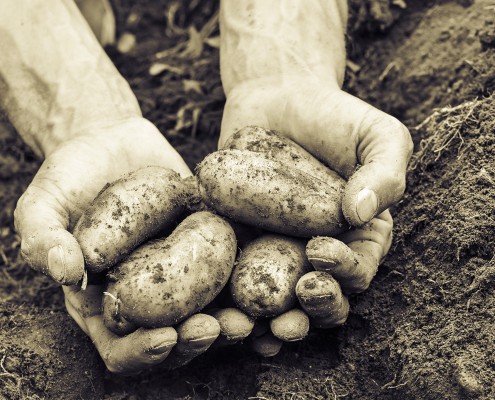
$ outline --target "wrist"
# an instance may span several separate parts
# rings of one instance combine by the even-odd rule
[[[302,0],[296,0],[289,2],[267,2],[263,0],[247,0],[248,5],[240,8],[236,2],[222,1],[220,17],[221,41],[220,53],[222,82],[227,96],[233,88],[248,82],[258,80],[259,84],[267,80],[281,84],[291,80],[295,77],[304,77],[315,81],[334,82],[341,86],[344,76],[346,55],[345,50],[345,37],[347,8],[346,1],[338,0],[317,0],[309,2]]]
[[[128,84],[119,73],[97,41],[74,3],[69,0],[52,3],[39,0],[21,0],[15,3],[5,2],[0,8],[0,47],[10,56],[0,58],[0,104],[19,133],[30,147],[41,157],[45,156],[62,142],[71,139],[81,130],[85,130],[89,122],[100,125],[105,121],[116,121],[141,115],[137,101]]]

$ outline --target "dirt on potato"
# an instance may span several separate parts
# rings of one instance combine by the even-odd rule
[[[350,298],[350,315],[344,327],[327,330],[312,330],[304,341],[285,345],[275,358],[261,359],[244,344],[211,350],[188,365],[172,372],[150,370],[134,377],[120,377],[106,372],[93,346],[66,313],[60,288],[26,266],[19,254],[20,244],[13,227],[13,210],[18,199],[41,163],[10,128],[0,124],[0,399],[98,399],[117,400],[164,399],[407,399],[495,399],[494,293],[495,169],[495,3],[491,0],[465,1],[429,0],[409,1],[387,0],[351,1],[347,90],[402,120],[410,130],[416,146],[408,174],[406,195],[394,209],[394,241],[390,251],[368,291]],[[218,1],[143,1],[115,0],[120,35],[126,32],[136,35],[136,46],[125,55],[112,48],[107,50],[134,90],[144,111],[193,167],[216,146],[224,98],[218,73],[217,22]]]

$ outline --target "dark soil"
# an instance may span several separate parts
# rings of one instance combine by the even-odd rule
[[[495,299],[495,263],[494,259],[495,205],[495,3],[491,1],[409,1],[403,10],[400,1],[374,0],[352,1],[347,82],[348,90],[407,123],[417,147],[408,173],[408,188],[403,200],[394,208],[395,239],[391,250],[369,290],[351,298],[351,315],[343,328],[312,332],[306,340],[285,346],[279,355],[264,360],[242,345],[211,350],[187,366],[172,372],[148,371],[136,377],[119,377],[106,372],[90,342],[65,312],[61,290],[42,275],[31,271],[19,256],[19,238],[14,234],[13,213],[16,201],[31,180],[40,163],[11,129],[0,128],[0,399],[338,399],[495,399]],[[144,114],[158,126],[193,167],[215,147],[224,99],[218,74],[218,49],[207,44],[200,46],[195,33],[204,28],[210,38],[216,36],[215,1],[172,2],[116,0],[120,33],[127,31],[137,34],[137,46],[124,56],[113,49],[107,50],[138,95]],[[149,67],[160,61],[162,72],[150,77]],[[160,60],[154,55],[167,51],[168,57]]]

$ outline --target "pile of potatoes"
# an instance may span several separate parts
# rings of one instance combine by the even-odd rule
[[[237,131],[221,149],[208,155],[197,167],[195,177],[183,179],[172,170],[160,167],[148,167],[131,173],[104,187],[77,223],[73,232],[82,249],[88,274],[105,274],[107,284],[103,304],[104,321],[107,327],[121,336],[141,327],[152,328],[177,325],[188,317],[204,310],[214,316],[222,326],[239,323],[240,328],[266,340],[256,340],[257,346],[273,346],[275,355],[279,341],[301,340],[308,333],[310,326],[331,327],[344,323],[350,307],[335,278],[319,266],[325,263],[317,249],[338,242],[332,238],[350,228],[341,211],[345,181],[297,144],[273,131],[251,126]],[[232,306],[208,310],[219,295],[227,294]],[[259,327],[269,325],[270,335],[266,335],[267,328],[258,328],[254,321],[261,321]],[[241,339],[247,332],[238,332]]]

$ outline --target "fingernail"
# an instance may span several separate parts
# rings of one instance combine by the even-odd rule
[[[211,336],[206,336],[199,338],[188,340],[186,343],[187,346],[191,348],[203,348],[203,347],[211,345],[211,343],[219,336],[217,335],[209,335]]]
[[[372,190],[367,188],[363,188],[358,194],[357,198],[356,211],[359,219],[363,222],[369,222],[375,215],[377,211],[378,207],[378,199],[376,193]]]
[[[53,279],[59,282],[63,282],[64,278],[65,278],[66,272],[65,255],[61,245],[57,245],[49,249],[48,254],[48,268],[49,272]]]
[[[163,337],[159,336],[152,341],[157,344],[152,345],[150,349],[148,349],[148,353],[157,355],[169,352],[176,343],[176,341],[171,341],[169,336],[165,340]]]

